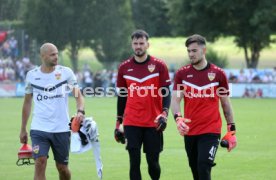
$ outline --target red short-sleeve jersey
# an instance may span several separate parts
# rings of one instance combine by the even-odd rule
[[[221,133],[221,126],[222,126],[220,113],[219,110],[219,98],[222,96],[229,96],[229,89],[227,79],[225,74],[222,69],[218,67],[213,64],[208,64],[206,68],[202,70],[197,70],[190,65],[184,66],[177,71],[175,77],[173,90],[179,90],[183,91],[184,95],[184,117],[192,120],[189,124],[190,129],[188,135],[196,135],[208,133]]]
[[[126,105],[124,113],[124,125],[127,125],[143,127],[155,127],[154,119],[162,112],[162,100],[161,87],[165,86],[169,86],[171,83],[169,76],[167,67],[164,62],[152,56],[148,56],[147,60],[142,63],[137,63],[133,57],[123,62],[120,66],[118,71],[117,84],[117,88],[124,88],[127,90],[128,94]]]

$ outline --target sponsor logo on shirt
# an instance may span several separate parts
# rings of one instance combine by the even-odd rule
[[[215,96],[215,95],[213,92],[212,94],[200,93],[187,92],[186,95],[188,95],[184,97],[193,98],[207,98],[211,97],[214,98]]]
[[[50,96],[38,94],[37,97],[37,101],[48,100],[49,98],[49,100],[57,98],[62,98],[62,95],[61,94],[57,95]]]
[[[193,76],[193,74],[189,74],[188,76],[187,74],[187,78],[192,78]]]
[[[41,80],[41,78],[35,78],[35,80]]]
[[[155,89],[154,85],[148,86],[136,86],[136,84],[131,84],[129,87],[129,88],[131,91],[138,90],[151,90]]]
[[[133,69],[129,69],[126,71],[130,72],[134,70]]]
[[[152,72],[155,70],[155,65],[154,64],[150,64],[149,66],[148,64],[148,69],[151,73]]]

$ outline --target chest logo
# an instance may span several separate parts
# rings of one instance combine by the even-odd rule
[[[208,78],[211,82],[212,81],[215,79],[216,74],[211,72],[212,73],[208,73]]]
[[[151,73],[152,72],[155,70],[155,65],[151,64],[149,66],[148,64],[148,69]]]
[[[56,75],[55,73],[55,77],[58,81],[61,77],[61,73],[57,73]]]

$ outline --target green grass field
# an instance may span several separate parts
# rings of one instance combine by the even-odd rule
[[[224,148],[219,148],[216,158],[217,165],[213,169],[212,175],[214,180],[231,180],[235,179],[248,180],[271,180],[276,179],[276,144],[275,140],[276,132],[275,112],[276,99],[232,99],[232,101],[237,129],[238,147],[229,153]],[[128,179],[128,171],[129,167],[128,160],[128,155],[123,145],[116,143],[113,136],[115,121],[116,98],[86,98],[86,110],[88,115],[92,115],[97,122],[99,127],[102,159],[104,164],[104,180],[124,180]],[[23,98],[0,98],[1,105],[0,112],[2,117],[0,123],[1,130],[0,135],[1,139],[0,144],[0,179],[14,180],[33,179],[33,166],[28,166],[18,167],[15,163],[17,160],[17,153],[20,146],[19,139],[19,131],[21,123],[21,110]],[[161,166],[162,170],[161,179],[166,180],[192,179],[191,173],[188,165],[182,138],[178,134],[172,116],[170,115],[168,126],[165,132],[164,139],[165,143],[164,150],[161,155]],[[70,168],[72,172],[72,179],[79,179],[84,180],[93,179],[97,179],[93,154],[92,151],[80,155],[70,154]],[[52,154],[50,154],[46,173],[48,179],[59,179],[55,167]],[[141,166],[143,179],[148,180],[147,167],[145,157],[142,155],[142,162]],[[75,111],[74,99],[70,99],[70,108],[73,115]]]

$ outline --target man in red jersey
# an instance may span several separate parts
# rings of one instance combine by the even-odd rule
[[[134,52],[134,56],[123,62],[119,67],[118,73],[117,86],[119,89],[117,105],[117,117],[114,135],[117,142],[126,143],[126,149],[128,150],[130,161],[130,180],[141,180],[140,164],[141,160],[141,147],[143,144],[143,151],[146,155],[146,159],[148,164],[148,172],[152,180],[158,180],[160,177],[161,171],[159,163],[159,155],[163,148],[163,131],[166,127],[167,116],[170,103],[170,93],[169,86],[171,83],[169,76],[167,67],[164,62],[154,57],[147,54],[147,50],[149,46],[148,40],[149,36],[144,30],[137,30],[131,35],[132,43],[132,48]],[[122,123],[124,127],[123,131],[119,128]]]
[[[215,165],[214,161],[220,138],[222,124],[219,109],[219,100],[221,104],[227,124],[228,134],[223,138],[227,143],[228,151],[231,151],[236,145],[235,127],[232,110],[229,98],[229,89],[226,76],[222,69],[208,62],[205,57],[206,51],[206,43],[205,38],[200,35],[191,35],[187,40],[185,44],[187,48],[188,53],[191,64],[181,67],[176,73],[175,77],[171,104],[171,108],[174,115],[179,133],[184,137],[185,147],[194,180],[211,180],[211,168]],[[184,117],[181,116],[180,103],[183,98],[184,100]]]

